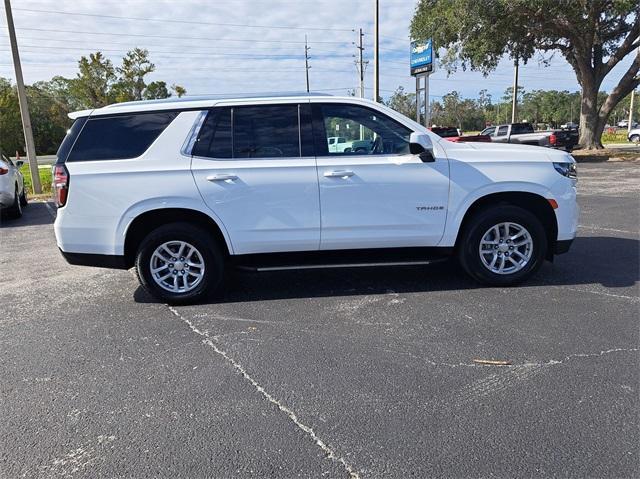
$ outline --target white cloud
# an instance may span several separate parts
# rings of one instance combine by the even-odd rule
[[[116,65],[127,50],[137,46],[148,49],[157,68],[152,77],[185,86],[190,94],[211,93],[242,93],[274,91],[301,91],[305,89],[304,38],[306,32],[311,47],[310,74],[312,89],[344,94],[347,88],[356,89],[358,80],[355,64],[357,29],[365,30],[365,58],[370,61],[366,77],[367,93],[371,95],[372,80],[373,0],[183,0],[179,1],[127,0],[77,0],[73,2],[22,0],[13,4],[25,79],[28,83],[48,79],[55,75],[74,76],[80,55],[101,49]],[[408,74],[408,29],[414,9],[413,1],[381,0],[381,88],[384,97],[401,84],[410,91],[416,83]],[[464,96],[474,96],[484,87],[497,97],[512,83],[512,65],[505,60],[490,78],[471,72],[458,72],[448,79],[443,71],[436,72],[431,78],[431,94],[436,97],[457,89]],[[550,68],[539,68],[535,61],[521,69],[521,83],[528,89],[578,89],[575,76],[566,62],[558,55]],[[5,26],[0,35],[0,76],[14,78]],[[102,16],[84,16],[28,11],[24,9],[75,12]],[[604,87],[610,88],[623,71],[621,66],[609,76]],[[148,20],[124,20],[107,16],[135,17]],[[182,23],[178,21],[212,23],[217,24]],[[173,21],[149,21],[149,18]],[[265,26],[253,28],[239,25]]]

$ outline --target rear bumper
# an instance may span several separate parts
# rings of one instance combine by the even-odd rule
[[[560,240],[556,241],[554,252],[554,254],[563,254],[568,252],[574,240],[570,239],[571,240]]]
[[[126,263],[124,256],[95,254],[75,253],[71,253],[65,252],[60,249],[62,255],[68,263],[74,265],[116,269],[128,269]]]

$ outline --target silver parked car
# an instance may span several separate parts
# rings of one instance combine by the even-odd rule
[[[7,213],[8,217],[17,218],[22,216],[22,209],[27,203],[27,195],[24,184],[24,178],[20,170],[24,162],[20,160],[16,161],[15,163],[3,154],[0,156],[0,210]]]

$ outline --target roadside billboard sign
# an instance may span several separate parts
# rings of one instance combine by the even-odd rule
[[[415,41],[411,42],[410,57],[410,63],[411,75],[414,76],[433,72],[433,47],[431,38],[423,41]]]

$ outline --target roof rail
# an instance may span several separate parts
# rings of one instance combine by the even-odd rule
[[[316,92],[266,92],[262,93],[240,94],[218,94],[196,95],[191,96],[187,95],[180,97],[170,97],[162,99],[146,100],[140,100],[125,102],[110,104],[102,108],[111,108],[116,107],[154,104],[179,103],[193,101],[221,100],[228,99],[274,98],[287,97],[312,97],[333,96],[329,94]]]

